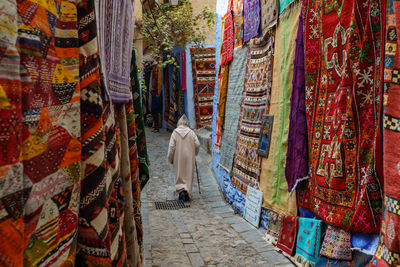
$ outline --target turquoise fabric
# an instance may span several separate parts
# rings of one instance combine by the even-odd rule
[[[314,219],[306,218],[299,218],[299,230],[297,238],[296,253],[296,261],[299,255],[305,260],[314,263],[316,263],[319,257],[320,248],[321,242],[321,233],[322,221]],[[303,261],[299,260],[301,262]]]
[[[279,14],[280,14],[293,2],[295,1],[293,0],[280,0],[279,3]]]

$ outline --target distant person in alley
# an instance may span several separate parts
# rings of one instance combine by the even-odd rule
[[[161,102],[160,98],[155,90],[152,90],[151,93],[152,98],[151,105],[151,109],[153,118],[154,128],[153,132],[159,132],[161,115]]]
[[[200,147],[199,141],[195,133],[189,128],[189,124],[186,115],[184,115],[178,120],[177,127],[172,134],[170,140],[168,152],[168,162],[174,165],[175,177],[175,195],[179,194],[179,200],[188,201],[190,200],[190,195],[192,192],[192,188],[195,166],[195,158],[199,151]]]

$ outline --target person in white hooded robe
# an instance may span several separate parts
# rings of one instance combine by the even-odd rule
[[[184,115],[178,120],[177,127],[172,134],[170,140],[168,152],[168,162],[174,166],[175,176],[175,195],[179,194],[179,199],[187,202],[190,198],[189,196],[192,192],[192,188],[195,166],[195,160],[200,148],[200,143],[195,133],[190,129],[187,117]]]

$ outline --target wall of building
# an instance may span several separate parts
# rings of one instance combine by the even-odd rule
[[[204,8],[207,5],[212,9],[216,10],[217,0],[191,0],[192,5],[194,10],[194,14],[199,14]],[[205,44],[212,45],[216,46],[215,45],[216,37],[216,29],[215,24],[214,24],[211,29],[207,30],[205,36],[206,34],[206,39]],[[200,27],[205,29],[207,26],[205,22],[204,22],[200,24]]]
[[[142,65],[143,57],[143,38],[136,26],[135,26],[134,31],[134,45],[137,51],[137,64],[140,69],[144,66]],[[142,19],[142,13],[143,15],[141,1],[137,0],[135,1],[134,2],[134,11],[135,25],[138,23],[141,23]]]

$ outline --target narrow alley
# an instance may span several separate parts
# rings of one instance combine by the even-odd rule
[[[197,181],[194,181],[193,198],[189,208],[177,210],[155,210],[154,201],[174,200],[173,167],[167,163],[166,158],[170,133],[163,130],[159,133],[154,133],[148,128],[147,133],[148,151],[151,164],[151,179],[142,192],[142,207],[144,234],[144,266],[293,266],[287,258],[275,251],[273,246],[264,241],[262,231],[255,228],[238,215],[236,215],[220,194],[218,186],[208,165],[210,158],[202,148],[197,158],[201,182],[201,196],[198,190]]]

